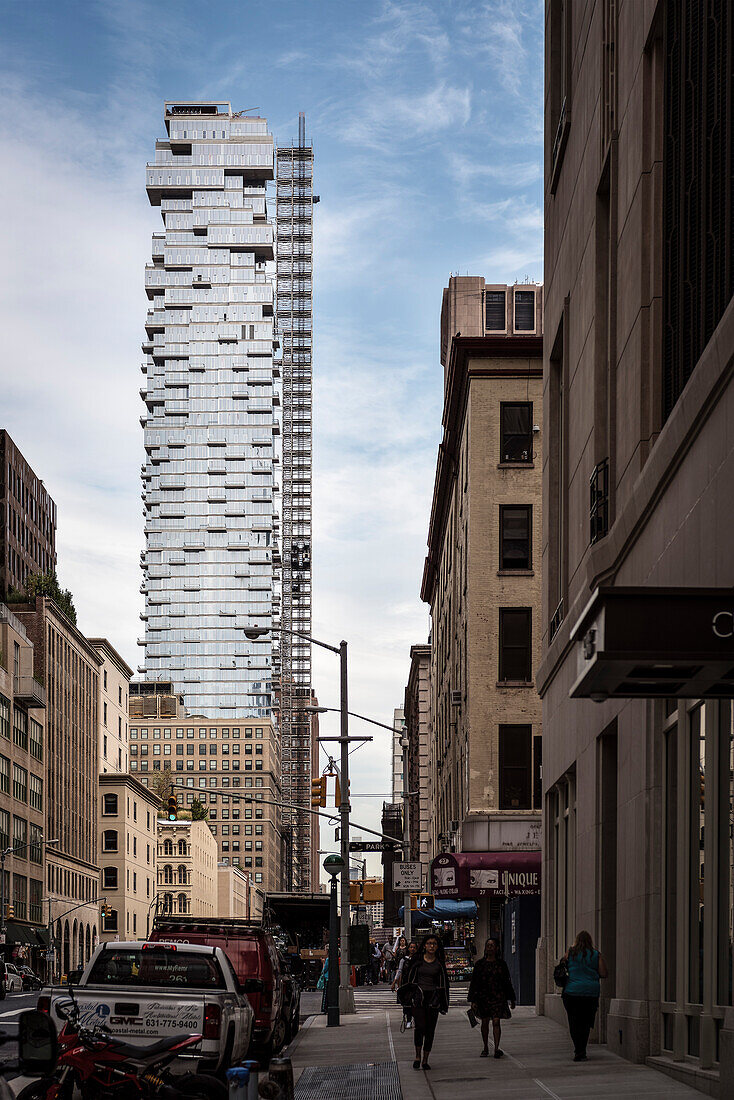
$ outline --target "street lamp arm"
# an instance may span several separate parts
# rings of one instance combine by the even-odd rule
[[[309,635],[303,632],[284,627],[247,627],[245,626],[240,628],[250,640],[256,640],[268,633],[277,634],[286,634],[301,638],[338,655],[340,654],[340,648],[324,642]]]
[[[402,731],[398,730],[394,727],[355,712],[349,711],[347,713],[351,716],[359,719],[387,730],[393,733]],[[311,709],[308,707],[303,708],[306,713],[314,713],[329,712],[340,713],[339,708],[335,708],[318,706]]]

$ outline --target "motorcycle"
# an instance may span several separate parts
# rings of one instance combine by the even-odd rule
[[[59,1003],[55,1009],[66,1021],[59,1035],[59,1058],[54,1073],[28,1085],[18,1095],[17,1100],[72,1100],[77,1088],[83,1100],[98,1100],[103,1096],[112,1100],[184,1100],[226,1100],[227,1088],[219,1079],[208,1074],[190,1073],[175,1075],[169,1071],[170,1064],[185,1050],[201,1042],[201,1035],[172,1036],[145,1046],[132,1044],[115,1037],[103,1024],[87,1027],[81,1023],[79,1008],[72,994],[71,1000]]]

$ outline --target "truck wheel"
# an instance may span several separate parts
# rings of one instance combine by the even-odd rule
[[[273,1053],[278,1053],[282,1050],[287,1040],[288,1027],[284,1018],[280,1017],[275,1026],[272,1041],[271,1039]]]
[[[227,1100],[228,1094],[228,1088],[220,1079],[208,1074],[188,1074],[179,1078],[175,1078],[178,1094],[188,1100]]]

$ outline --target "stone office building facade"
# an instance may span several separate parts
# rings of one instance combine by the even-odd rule
[[[563,1018],[552,966],[579,928],[588,928],[608,961],[610,976],[603,984],[597,1035],[614,1051],[634,1061],[647,1060],[715,1096],[734,1096],[733,934],[734,920],[734,757],[732,625],[734,465],[734,383],[732,73],[734,10],[726,2],[692,0],[574,3],[552,0],[546,4],[546,54],[543,653],[537,680],[543,700],[544,893],[539,982],[539,1010]]]

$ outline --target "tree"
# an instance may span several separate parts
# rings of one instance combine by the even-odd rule
[[[197,798],[195,798],[192,803],[191,808],[191,814],[192,820],[197,821],[199,820],[204,821],[208,819],[209,810],[202,805],[201,801]]]
[[[76,626],[77,617],[72,594],[69,589],[62,591],[55,571],[50,571],[46,573],[29,573],[25,581],[25,592],[28,599],[33,600],[38,596],[50,598],[67,618]]]
[[[172,782],[172,772],[170,766],[168,764],[162,771],[153,773],[150,784],[150,788],[164,806],[171,792]]]

